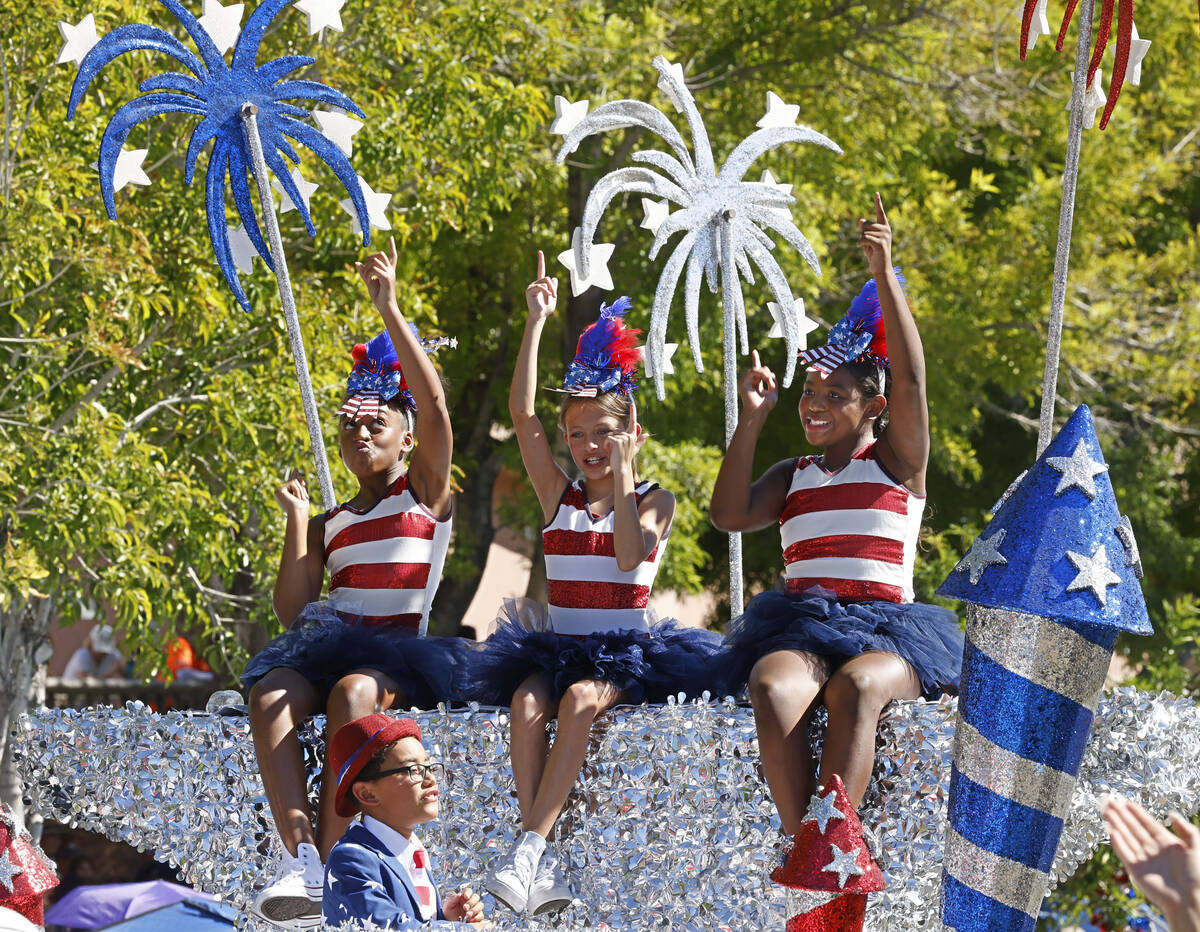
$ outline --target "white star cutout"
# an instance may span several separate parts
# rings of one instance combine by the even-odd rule
[[[1072,454],[1066,457],[1047,457],[1046,462],[1052,468],[1063,473],[1054,494],[1059,495],[1073,487],[1078,487],[1090,500],[1095,499],[1097,493],[1094,480],[1096,476],[1108,470],[1107,464],[1090,459],[1084,439],[1080,437]]]
[[[118,156],[113,175],[113,186],[114,192],[122,190],[126,185],[131,184],[146,186],[151,184],[151,180],[146,174],[142,166],[147,154],[148,149],[140,149],[128,150],[122,149]]]
[[[1034,48],[1038,38],[1043,35],[1051,35],[1051,30],[1047,13],[1047,0],[1038,0],[1032,18],[1029,29],[1026,46],[1027,51]]]
[[[203,0],[203,14],[198,20],[209,35],[222,55],[235,45],[240,32],[240,26],[245,4],[239,3],[224,6],[217,0]]]
[[[9,850],[5,849],[0,855],[0,881],[9,892],[13,893],[13,878],[20,874],[24,873],[24,868],[18,865],[12,863],[9,857]]]
[[[234,263],[238,271],[242,273],[250,273],[253,268],[253,260],[259,255],[244,227],[240,225],[236,227],[227,227],[227,235]]]
[[[844,820],[845,816],[836,806],[836,790],[822,797],[814,793],[810,800],[808,810],[801,823],[815,822],[818,826],[820,833],[825,834],[829,821]]]
[[[353,146],[352,137],[363,127],[364,123],[340,111],[331,111],[315,110],[311,113],[316,120],[322,133],[348,157],[353,155]]]
[[[61,21],[58,22],[58,28],[64,40],[64,44],[57,60],[57,64],[73,62],[78,66],[87,54],[99,41],[96,29],[94,15],[89,13],[76,25]]]
[[[1126,551],[1126,565],[1132,567],[1137,578],[1143,578],[1144,572],[1140,556],[1140,551],[1136,541],[1130,520],[1127,516],[1121,516],[1121,523],[1114,529],[1117,536]]]
[[[800,339],[798,347],[800,351],[807,350],[807,334],[818,328],[819,323],[805,316],[805,304],[802,298],[796,298],[793,310],[798,326]],[[783,327],[783,320],[780,310],[780,305],[775,302],[768,302],[768,309],[773,321],[772,327],[768,333],[768,338],[785,338],[786,334]]]
[[[556,116],[549,129],[549,133],[564,136],[571,132],[587,115],[589,106],[589,99],[573,102],[560,95],[555,95],[554,102]]]
[[[377,880],[373,879],[365,881],[365,886],[370,889],[377,889],[381,891],[385,889],[383,884]]]
[[[768,91],[766,96],[767,102],[767,109],[764,115],[756,124],[759,128],[770,128],[795,126],[798,118],[800,106],[788,104],[772,91]]]
[[[639,226],[654,234],[670,214],[670,203],[667,199],[656,201],[650,198],[642,197],[641,201],[644,212],[644,218]]]
[[[672,359],[678,348],[678,344],[674,343],[665,343],[664,347],[663,370],[663,375],[672,375],[675,371],[672,363]],[[643,356],[643,368],[647,378],[654,378],[654,372],[648,353]]]
[[[677,112],[682,112],[683,108],[680,100],[672,83],[668,81],[666,76],[660,75],[657,87],[671,102]],[[681,85],[686,85],[685,75],[681,63],[668,63],[667,70]]]
[[[839,888],[844,887],[847,879],[850,875],[859,876],[865,874],[865,869],[859,866],[857,862],[857,855],[860,849],[855,848],[849,851],[843,851],[838,845],[830,843],[830,850],[835,853],[832,862],[821,868],[823,872],[837,873],[839,878]]]
[[[977,537],[973,542],[968,552],[956,566],[955,571],[968,571],[971,584],[976,585],[988,567],[995,565],[1007,565],[1007,559],[998,549],[1005,537],[1007,529],[1001,528],[990,537],[985,540],[981,537]]]
[[[1095,126],[1097,112],[1106,106],[1106,96],[1102,88],[1102,69],[1098,68],[1091,83],[1087,87],[1082,103],[1083,123],[1084,127],[1090,129]],[[1067,110],[1071,110],[1071,103],[1068,99]],[[1074,72],[1072,72],[1072,83],[1074,80]]]
[[[1142,74],[1142,63],[1152,43],[1148,40],[1141,39],[1137,31],[1136,24],[1132,24],[1130,49],[1126,69],[1126,81],[1133,86],[1140,86]]]
[[[1066,556],[1078,572],[1075,578],[1066,588],[1068,592],[1090,589],[1102,606],[1106,606],[1107,586],[1120,585],[1120,577],[1111,569],[1106,552],[1106,546],[1102,544],[1091,557],[1068,550]]]
[[[764,170],[760,178],[760,183],[770,188],[778,190],[781,195],[790,196],[792,192],[793,186],[791,183],[782,183],[777,181],[769,170]],[[776,213],[791,220],[791,213],[790,208],[787,204],[776,207],[766,208]]]
[[[302,177],[298,167],[293,167],[290,173],[291,179],[295,185],[306,209],[310,208],[310,200],[313,193],[320,185],[308,182]],[[277,179],[272,179],[273,188],[281,195],[280,213],[284,213],[298,209]]]
[[[346,0],[297,0],[294,7],[307,15],[308,19],[309,34],[313,35],[325,28],[343,31],[343,25],[340,15],[340,11],[345,4]]]
[[[328,872],[326,879],[326,885],[329,889],[333,889],[335,883],[340,882],[340,878],[336,877],[332,872]]]
[[[359,181],[368,212],[368,223],[372,229],[388,230],[392,228],[385,212],[393,196],[391,193],[375,192],[362,177],[358,176]],[[361,235],[362,231],[357,212],[352,199],[347,198],[338,203],[352,218],[352,230],[357,235]]]
[[[594,286],[603,290],[611,290],[614,285],[607,265],[615,249],[615,244],[593,243],[589,254],[591,273],[585,279],[579,271],[581,251],[581,230],[577,227],[572,234],[572,245],[570,249],[559,254],[557,259],[570,273],[572,295],[577,296]]]

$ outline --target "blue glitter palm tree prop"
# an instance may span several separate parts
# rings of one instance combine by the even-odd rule
[[[237,273],[226,226],[226,188],[232,191],[236,211],[253,246],[276,276],[289,331],[322,493],[328,508],[335,501],[281,239],[273,210],[269,176],[273,174],[300,214],[311,237],[316,233],[309,210],[281,156],[297,164],[300,158],[289,139],[310,150],[333,171],[348,192],[358,217],[365,247],[370,241],[369,214],[359,179],[346,155],[320,131],[302,121],[310,112],[290,101],[310,101],[327,104],[365,118],[359,107],[340,91],[316,81],[284,78],[316,60],[307,56],[283,56],[257,66],[259,47],[268,26],[294,0],[265,0],[252,12],[240,34],[228,63],[201,23],[176,0],[158,0],[174,15],[196,47],[195,53],[164,29],[144,24],[121,25],[103,37],[82,60],[69,99],[68,118],[72,120],[85,93],[100,72],[122,54],[140,50],[160,52],[176,60],[186,70],[161,73],[140,84],[142,95],[122,105],[109,121],[102,138],[98,163],[101,191],[109,218],[116,219],[114,172],[125,141],[136,125],[171,112],[202,116],[192,133],[185,158],[185,182],[192,184],[200,151],[213,142],[205,177],[207,219],[210,239],[219,268],[240,306],[251,309]],[[260,228],[249,186],[251,176],[257,185],[267,236]]]

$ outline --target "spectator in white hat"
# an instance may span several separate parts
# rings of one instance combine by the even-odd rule
[[[63,679],[101,679],[118,678],[123,674],[124,658],[115,645],[112,626],[108,625],[98,625],[89,632],[86,643],[75,651],[69,659],[63,674]]]

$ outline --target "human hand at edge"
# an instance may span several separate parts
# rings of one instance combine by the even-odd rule
[[[355,262],[356,270],[366,286],[372,301],[378,309],[390,302],[395,300],[396,270],[398,259],[398,251],[393,236],[389,240],[389,253],[375,252],[363,262]]]
[[[880,195],[877,191],[874,195],[874,202],[876,217],[874,222],[864,219],[859,219],[860,237],[858,244],[866,256],[871,273],[877,282],[885,275],[892,266],[891,253],[893,234],[883,207]]]
[[[468,886],[447,898],[443,903],[442,910],[446,919],[489,928],[491,924],[485,924],[483,907],[480,897]]]
[[[284,483],[275,490],[275,499],[286,515],[302,520],[308,517],[310,499],[305,478],[297,469],[293,469]]]
[[[1172,932],[1200,932],[1200,831],[1178,813],[1172,813],[1172,834],[1135,801],[1111,797],[1104,806],[1103,815],[1109,829],[1113,849],[1126,867],[1131,878],[1147,899],[1162,910]]]
[[[752,354],[752,367],[743,376],[739,384],[739,393],[741,397],[743,413],[752,413],[762,408],[764,415],[776,406],[779,397],[777,380],[772,370],[761,363],[758,351],[754,350]]]

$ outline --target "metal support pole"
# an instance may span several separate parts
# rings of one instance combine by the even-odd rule
[[[734,264],[731,238],[729,234],[729,221],[733,219],[734,211],[730,209],[725,211],[719,230],[723,315],[723,371],[725,418],[725,441],[728,448],[737,424],[738,414],[736,322],[734,300],[731,289],[735,286],[732,279]],[[741,533],[734,532],[729,534],[730,611],[732,619],[742,614],[744,606],[742,550]]]
[[[325,449],[320,420],[315,400],[282,240],[274,211],[268,171],[257,126],[257,106],[248,102],[241,107],[241,115],[251,155],[253,170],[258,189],[268,241],[270,247],[282,308],[284,313],[320,488],[324,509],[331,509],[337,504]]]
[[[1091,46],[1093,19],[1093,0],[1083,0],[1081,5],[1073,87],[1069,117],[1068,138],[1062,185],[1062,196],[1053,281],[1040,414],[1037,455],[1041,455],[1049,444],[1053,428],[1066,288],[1073,227],[1073,220],[1083,124],[1083,101],[1087,88],[1087,75]]]

